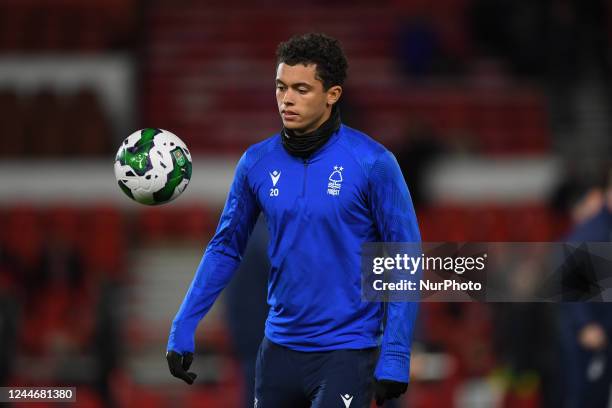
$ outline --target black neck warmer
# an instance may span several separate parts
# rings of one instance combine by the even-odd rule
[[[311,132],[300,135],[296,135],[294,131],[283,127],[281,132],[282,144],[289,154],[302,158],[308,158],[317,150],[325,144],[329,139],[340,127],[341,121],[338,107],[334,104],[329,118],[318,128]]]

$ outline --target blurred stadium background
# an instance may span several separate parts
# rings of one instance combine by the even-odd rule
[[[373,136],[396,153],[413,194],[424,241],[559,241],[583,215],[576,206],[610,164],[612,72],[610,62],[610,6],[604,0],[464,0],[308,1],[299,3],[246,1],[2,0],[0,4],[0,371],[0,385],[77,385],[77,407],[130,406],[247,407],[243,375],[262,334],[261,317],[265,312],[265,267],[259,266],[263,236],[256,235],[252,259],[198,329],[195,371],[199,373],[198,384],[189,388],[168,374],[164,354],[169,326],[217,222],[238,157],[247,146],[278,131],[280,123],[275,106],[273,85],[275,45],[294,34],[320,30],[341,40],[351,64],[341,109],[344,122]],[[558,407],[559,388],[556,344],[558,311],[554,305],[453,303],[423,304],[416,334],[411,390],[398,407]],[[183,139],[194,154],[194,175],[186,193],[175,202],[157,209],[130,203],[114,182],[112,163],[120,140],[144,126],[168,129]]]

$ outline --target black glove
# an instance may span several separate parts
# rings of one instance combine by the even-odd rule
[[[401,394],[405,393],[408,387],[408,383],[405,383],[388,380],[375,380],[374,387],[375,398],[377,406],[382,406],[385,400],[396,398],[398,398]]]
[[[193,353],[183,353],[182,355],[174,351],[167,351],[166,358],[168,363],[169,369],[172,375],[183,380],[190,385],[192,384],[197,376],[198,375],[192,372],[187,372],[193,361]]]

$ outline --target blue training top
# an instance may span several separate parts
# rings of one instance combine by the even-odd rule
[[[272,341],[297,351],[318,351],[367,348],[379,345],[382,331],[383,306],[376,302],[361,302],[361,245],[366,242],[420,242],[420,234],[410,195],[394,155],[368,136],[342,124],[326,143],[306,160],[292,156],[284,149],[279,133],[248,148],[239,161],[223,212],[215,234],[207,248],[184,300],[172,324],[167,349],[182,352],[194,352],[194,333],[199,322],[208,311],[239,265],[249,237],[260,211],[264,214],[270,236],[268,251],[271,266],[268,285],[268,303],[270,307],[264,334]],[[375,374],[375,378],[408,382],[412,334],[418,306],[410,302],[390,302],[388,308],[380,355]]]

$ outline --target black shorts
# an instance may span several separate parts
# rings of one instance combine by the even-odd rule
[[[299,408],[303,407],[324,408],[370,408],[373,391],[374,371],[378,355],[378,348],[372,348],[355,350],[347,349],[319,352],[307,352],[295,351],[272,342],[264,337],[258,352],[255,379],[255,408]]]

